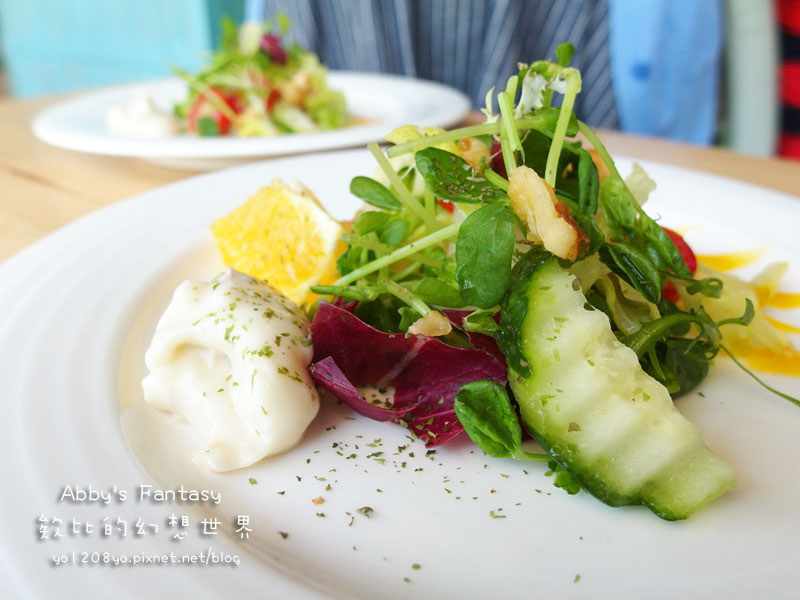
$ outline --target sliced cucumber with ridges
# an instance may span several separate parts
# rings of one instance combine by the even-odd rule
[[[523,422],[555,459],[574,474],[588,491],[610,505],[646,504],[660,517],[670,520],[685,518],[735,485],[733,470],[728,463],[711,452],[704,444],[700,430],[677,411],[666,388],[643,371],[634,352],[617,340],[604,313],[598,310],[587,310],[586,300],[574,276],[560,266],[555,259],[542,261],[517,291],[527,296],[527,309],[519,325],[520,344],[525,361],[531,367],[528,374],[519,373],[510,365],[509,382],[520,406]]]

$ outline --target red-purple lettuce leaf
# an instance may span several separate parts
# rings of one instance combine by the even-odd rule
[[[451,346],[433,337],[382,332],[362,321],[345,308],[322,302],[318,308],[311,325],[311,336],[314,346],[314,359],[309,371],[316,383],[363,415],[378,421],[400,420],[429,447],[439,446],[464,430],[453,411],[453,399],[463,384],[481,380],[492,380],[504,385],[507,378],[507,369],[503,355],[484,340],[480,340],[481,348],[459,348]],[[370,404],[356,388],[367,386],[395,390],[391,407]]]
[[[501,352],[494,338],[488,335],[474,332],[465,331],[463,324],[464,319],[473,312],[471,311],[466,311],[450,309],[442,311],[453,326],[464,331],[468,337],[470,344],[475,347],[483,350],[491,354],[496,354],[502,356]]]

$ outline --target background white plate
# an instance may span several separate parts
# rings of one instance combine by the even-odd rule
[[[208,473],[187,462],[194,438],[186,428],[140,404],[144,348],[176,284],[185,278],[210,278],[221,267],[207,226],[276,176],[305,181],[339,219],[351,216],[358,203],[346,192],[351,176],[373,172],[372,158],[364,151],[347,151],[253,164],[180,182],[101,210],[53,234],[0,266],[0,387],[3,403],[0,450],[4,465],[0,515],[0,597],[51,596],[136,598],[166,595],[200,599],[251,594],[275,598],[602,598],[798,598],[800,587],[796,566],[800,555],[800,483],[796,466],[800,451],[800,409],[761,390],[726,359],[718,359],[701,391],[678,401],[678,408],[702,428],[707,444],[733,464],[740,483],[734,490],[685,522],[665,523],[641,507],[611,509],[584,493],[572,497],[555,488],[541,466],[485,457],[468,443],[453,443],[429,458],[420,442],[410,443],[401,427],[369,421],[328,402],[299,448],[246,470],[225,474]],[[774,260],[792,261],[783,289],[800,293],[800,205],[795,198],[729,180],[653,163],[643,164],[660,185],[647,209],[673,227],[700,226],[687,236],[700,253],[770,247],[758,266]],[[220,506],[158,505],[134,502],[86,506],[57,501],[64,484],[134,491],[139,483],[212,489],[223,493]],[[187,553],[209,548],[241,556],[241,567],[49,565],[52,555],[104,551],[120,554]],[[159,523],[160,533],[143,539],[68,535],[69,518],[98,522],[105,516]],[[201,537],[194,524],[202,515],[219,517],[230,535],[235,515],[250,516],[252,538],[240,543],[231,536]],[[163,528],[169,514],[191,515],[190,538],[177,544]],[[38,516],[62,518],[62,540],[37,541]],[[783,390],[799,396],[800,379],[765,377]],[[782,311],[781,318],[800,326],[800,311]],[[363,505],[375,509],[369,520],[355,511]],[[623,174],[630,170],[630,160],[619,160]],[[493,520],[490,510],[507,517]]]
[[[246,159],[357,146],[379,139],[394,127],[413,123],[421,126],[446,127],[460,121],[470,109],[470,101],[463,93],[437,82],[382,74],[334,71],[328,74],[331,88],[344,92],[350,113],[355,117],[366,119],[368,123],[325,132],[254,138],[181,136],[177,135],[162,138],[140,139],[113,135],[107,132],[104,117],[111,106],[129,101],[139,89],[146,91],[160,109],[171,112],[172,105],[186,96],[186,85],[178,79],[159,80],[97,90],[57,104],[46,109],[34,118],[32,125],[35,135],[44,141],[63,148],[98,154],[138,157],[180,168],[201,169],[224,166]]]

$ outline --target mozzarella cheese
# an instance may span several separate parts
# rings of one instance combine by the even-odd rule
[[[267,456],[282,452],[297,444],[319,410],[319,398],[307,370],[313,354],[308,334],[309,322],[300,309],[268,284],[229,268],[210,282],[185,281],[177,287],[171,302],[159,322],[144,360],[150,372],[142,381],[145,400],[156,408],[173,413],[192,425],[204,444],[194,460],[215,471],[226,471],[248,466]]]
[[[112,106],[105,115],[106,129],[110,134],[127,137],[144,138],[156,138],[174,135],[177,131],[177,124],[171,116],[160,112],[149,95],[142,91],[138,91],[135,96],[126,102]]]

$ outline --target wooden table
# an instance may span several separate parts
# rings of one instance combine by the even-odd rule
[[[52,98],[30,101],[0,100],[0,262],[52,231],[84,215],[120,200],[193,175],[189,172],[156,166],[137,159],[98,156],[57,149],[37,140],[30,131],[30,121],[35,113],[57,100]],[[765,159],[741,155],[720,149],[700,147],[608,131],[601,134],[610,152],[642,159],[651,159],[731,177],[800,196],[800,163],[778,159]]]

